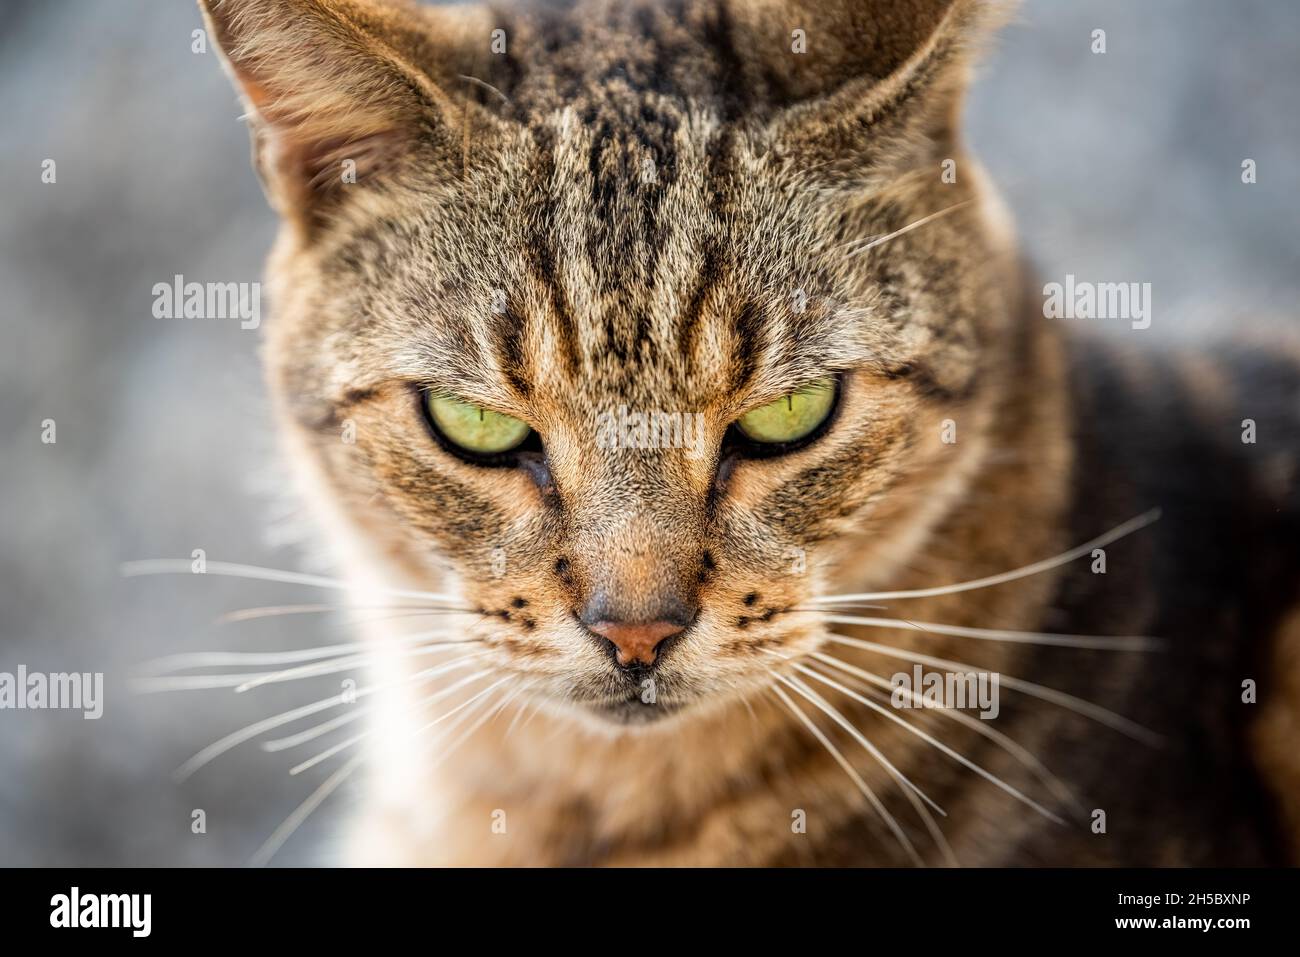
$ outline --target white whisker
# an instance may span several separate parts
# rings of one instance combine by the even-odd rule
[[[378,651],[390,647],[427,642],[431,639],[454,634],[448,630],[422,632],[394,640],[349,642],[304,649],[276,652],[199,652],[170,655],[146,662],[139,666],[144,672],[143,677],[152,677],[178,671],[217,666],[246,666],[288,664],[326,659],[368,650]]]
[[[842,604],[851,602],[876,601],[909,598],[932,597],[979,589],[1030,576],[1055,568],[1088,554],[1095,548],[1102,547],[1152,524],[1160,518],[1160,509],[1156,508],[1117,526],[1099,537],[1058,555],[1014,570],[978,579],[945,586],[888,592],[877,592],[815,597],[809,600],[817,604]]]
[[[522,693],[526,685],[521,680],[514,689],[502,699],[494,711],[492,721],[502,713],[511,701]],[[520,709],[516,707],[516,714]],[[509,729],[507,725],[507,734]]]
[[[869,739],[823,697],[805,683],[794,677],[777,673],[777,680],[781,681],[795,690],[839,724],[885,768],[900,783],[906,785],[905,792],[909,789],[942,816],[946,816],[946,812],[897,769]]]
[[[422,734],[453,715],[458,713],[502,684],[510,680],[513,676],[507,676],[500,679],[481,691],[476,693],[468,699],[442,715],[424,725],[415,732],[416,735]]]
[[[266,606],[239,609],[225,613],[217,618],[217,624],[231,624],[283,616],[350,612],[371,613],[366,617],[359,617],[355,620],[361,622],[388,620],[396,618],[430,616],[441,614],[455,614],[476,615],[472,609],[432,605],[353,606],[349,605],[309,604]],[[392,611],[391,615],[379,614]]]
[[[250,861],[250,865],[256,867],[265,866],[292,835],[321,804],[364,762],[366,755],[362,753],[353,757],[338,769],[300,805],[291,814],[262,845]],[[497,712],[491,711],[484,717],[489,717]],[[470,731],[477,730],[478,723]],[[456,741],[458,745],[463,738]]]
[[[809,667],[795,663],[793,667],[861,703],[894,722],[939,750],[1055,823],[1064,825],[1065,821],[1059,816],[1011,785],[928,734],[877,703],[861,695],[837,681]]]
[[[1159,746],[1162,742],[1161,736],[1123,716],[1077,697],[1051,688],[1001,673],[999,677],[1001,685],[1050,702],[1095,721],[1151,746]],[[835,633],[827,633],[825,637],[831,641],[871,651],[887,656],[959,671],[979,671],[975,667],[968,664],[916,653],[890,646],[853,638]]]
[[[1007,735],[992,728],[988,724],[955,708],[929,705],[916,691],[901,688],[915,705],[957,722],[994,742],[1038,777],[1041,782],[1061,800],[1082,812],[1082,805],[1066,785],[1029,751]],[[876,692],[881,699],[889,700],[896,687],[884,677],[856,667],[823,652],[812,652],[811,657],[884,690]]]
[[[845,254],[849,256],[858,255],[883,244],[970,204],[974,200],[965,200],[922,217],[894,231],[867,241],[858,241],[850,245],[846,250]]]
[[[1002,642],[1103,650],[1146,651],[1158,648],[1161,644],[1155,639],[1143,636],[1096,636],[1027,632],[998,629],[987,629],[908,620],[833,614],[827,614],[826,621],[836,623],[905,630],[910,629],[942,635]]]
[[[924,862],[907,836],[895,819],[852,765],[834,744],[779,686],[774,685],[770,688],[796,716],[850,778],[860,792],[893,834],[915,866],[919,867],[924,866]],[[773,671],[773,676],[779,679],[778,675]]]
[[[289,749],[312,740],[353,721],[360,719],[372,710],[370,706],[365,706],[360,708],[355,708],[344,714],[328,720],[296,734],[261,743],[261,748],[268,752],[276,752]]]
[[[208,675],[179,675],[135,678],[130,684],[134,692],[142,694],[149,694],[191,690],[206,690],[220,688],[233,688],[238,694],[267,683],[279,683],[361,668],[375,659],[374,650],[364,653],[289,669],[260,672],[227,673]],[[411,656],[420,656],[442,652],[462,645],[478,643],[474,640],[430,644],[402,653]]]
[[[176,781],[183,781],[217,757],[264,732],[290,723],[301,718],[344,704],[350,704],[361,698],[392,687],[427,678],[478,656],[474,653],[456,661],[421,671],[393,682],[341,693],[256,722],[229,734],[201,750],[184,763],[173,773]]]
[[[292,777],[311,768],[346,749],[366,739],[373,733],[373,729],[368,729],[328,748],[324,751],[302,762],[290,769],[289,773]],[[484,669],[461,679],[446,688],[442,689],[419,702],[420,706],[436,701],[491,673],[491,669]]]
[[[516,709],[515,714],[507,728],[503,738],[509,738],[520,723],[522,718],[529,710],[532,703],[525,699]]]
[[[486,711],[463,731],[461,735],[445,746],[426,770],[435,769],[448,759],[459,747],[467,741],[485,724],[496,716],[526,685],[522,683],[501,700],[497,706]],[[461,715],[449,728],[454,728],[462,721],[470,716],[475,709],[471,708]],[[518,680],[510,675],[505,680]]]
[[[224,613],[218,619],[218,623],[232,623],[269,617],[274,617],[287,615],[325,613],[332,611],[350,610],[350,606],[342,605],[310,604],[266,606],[240,609]]]
[[[211,575],[242,578],[344,591],[360,591],[421,600],[456,603],[460,600],[460,596],[412,590],[360,586],[341,579],[234,563],[211,561],[206,563],[205,572],[195,573],[189,559],[158,559],[126,562],[119,567],[123,577],[165,574]]]
[[[953,867],[960,866],[952,849],[929,810],[922,801],[931,805],[942,816],[947,817],[946,812],[931,800],[888,762],[883,762],[886,768],[900,785],[905,783],[908,788],[899,788],[912,805],[941,853],[947,865]],[[819,701],[830,706],[824,697],[816,692],[804,682],[789,675],[787,683],[801,692],[803,696],[815,704]]]
[[[507,96],[494,86],[474,76],[464,74],[460,74],[459,78],[463,80],[471,82],[480,87],[489,91],[497,96],[503,104],[508,104],[511,102]]]
[[[262,845],[251,859],[250,866],[257,867],[265,866],[279,849],[321,803],[348,778],[363,761],[365,755],[357,755],[339,768],[324,782],[297,808],[290,815]]]
[[[527,728],[540,712],[543,708],[545,700],[542,696],[536,696],[531,707],[528,710],[527,716],[520,727]]]
[[[376,656],[372,651],[328,662],[305,665],[290,669],[267,673],[250,679],[245,674],[246,681],[235,688],[235,693],[242,693],[267,684],[280,683],[310,677],[336,673],[357,668],[374,661]],[[418,657],[445,652],[462,645],[478,643],[476,639],[427,644],[398,653],[400,657]]]

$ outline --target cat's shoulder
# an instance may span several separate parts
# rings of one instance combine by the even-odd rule
[[[1216,688],[1198,688],[1197,696],[1213,693],[1224,705],[1223,735],[1255,769],[1276,809],[1278,842],[1292,861],[1300,861],[1300,681],[1300,335],[1284,328],[1233,329],[1231,339],[1134,343],[1125,336],[1077,336],[1070,339],[1073,422],[1079,457],[1077,484],[1094,488],[1090,503],[1128,500],[1128,509],[1159,508],[1163,516],[1153,531],[1158,544],[1147,568],[1164,625],[1197,645],[1211,666],[1202,673]],[[1219,633],[1228,621],[1234,634]]]
[[[1114,456],[1133,480],[1155,491],[1185,486],[1201,488],[1208,504],[1217,499],[1266,518],[1271,523],[1300,520],[1300,327],[1264,326],[1232,329],[1231,337],[1173,338],[1134,330],[1131,335],[1074,334],[1066,339],[1070,362],[1070,390],[1076,432],[1096,454]]]

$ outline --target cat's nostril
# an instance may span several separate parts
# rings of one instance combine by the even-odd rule
[[[654,664],[660,655],[666,642],[685,630],[685,625],[675,621],[660,620],[651,622],[629,623],[601,620],[585,625],[589,630],[600,636],[613,645],[618,665],[623,668],[648,667]]]

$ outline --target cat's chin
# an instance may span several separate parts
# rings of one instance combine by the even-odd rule
[[[607,702],[595,702],[584,705],[583,709],[587,714],[603,724],[619,727],[651,725],[660,722],[680,713],[683,708],[679,705],[667,705],[660,703],[646,704],[638,697],[632,697],[626,700]]]

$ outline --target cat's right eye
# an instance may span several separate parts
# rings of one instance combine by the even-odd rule
[[[424,403],[430,421],[443,439],[452,445],[475,456],[496,456],[513,451],[523,445],[532,433],[532,428],[519,419],[439,393],[429,392],[424,395]]]

